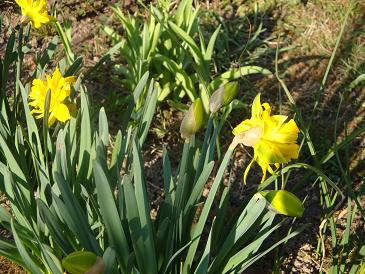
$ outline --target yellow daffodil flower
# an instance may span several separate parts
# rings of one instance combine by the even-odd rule
[[[249,170],[253,162],[256,161],[261,167],[263,174],[261,182],[265,180],[267,170],[272,174],[275,172],[271,165],[278,169],[281,163],[286,163],[293,159],[297,159],[299,147],[296,143],[298,136],[299,130],[294,120],[291,119],[287,122],[288,117],[283,115],[271,115],[271,106],[267,103],[260,104],[260,93],[255,98],[252,105],[252,114],[250,119],[246,119],[233,129],[233,134],[235,135],[234,146],[238,143],[241,143],[247,146],[253,147],[254,151],[254,157],[247,167],[244,173],[244,182],[246,182],[246,178]]]
[[[52,18],[48,15],[47,10],[47,2],[44,0],[15,0],[17,4],[21,7],[21,12],[24,18],[31,21],[33,27],[37,29],[41,27],[42,24],[46,24],[50,22]]]
[[[50,97],[48,125],[51,126],[57,119],[61,122],[65,122],[70,119],[71,115],[70,113],[75,107],[75,105],[71,103],[65,101],[70,95],[71,89],[71,85],[76,81],[74,76],[64,78],[57,67],[52,76],[52,77],[46,74],[46,80],[37,79],[33,80],[32,85],[31,91],[29,95],[30,100],[29,105],[33,107],[32,114],[35,114],[37,119],[44,117],[44,111],[46,96],[49,89],[51,93]]]

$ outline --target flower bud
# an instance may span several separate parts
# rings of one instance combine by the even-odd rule
[[[234,82],[230,82],[218,88],[211,96],[209,102],[209,108],[211,113],[215,113],[222,107],[227,105],[237,96],[238,88],[238,83],[239,82],[235,81]]]
[[[190,139],[200,128],[202,126],[203,120],[204,111],[201,99],[199,98],[193,103],[192,103],[185,115],[182,121],[180,129],[181,136],[186,139]]]
[[[101,257],[99,257],[95,254],[91,252],[85,251],[76,251],[67,255],[62,261],[62,266],[66,269],[68,273],[77,274],[84,274],[82,273],[91,274],[100,274],[104,273],[105,267],[104,263]]]
[[[270,209],[280,214],[295,217],[301,217],[304,211],[304,207],[300,199],[292,193],[285,190],[272,190],[268,191],[263,191],[259,193],[267,200]]]

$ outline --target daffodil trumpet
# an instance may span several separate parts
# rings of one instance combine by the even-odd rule
[[[278,168],[282,164],[298,158],[299,146],[296,144],[298,136],[299,130],[294,120],[290,119],[287,123],[288,116],[282,115],[271,115],[271,106],[267,103],[260,104],[260,94],[258,94],[253,101],[251,118],[245,120],[233,129],[233,133],[235,136],[230,146],[230,149],[234,149],[239,143],[253,148],[254,152],[253,158],[246,168],[244,174],[244,183],[246,183],[247,175],[254,161],[261,167],[263,173],[261,182],[265,181],[267,171],[273,175]]]

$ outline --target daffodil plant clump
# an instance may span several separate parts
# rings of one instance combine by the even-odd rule
[[[260,102],[267,95],[258,93],[251,104],[251,117],[234,127],[227,151],[220,151],[219,141],[232,110],[238,101],[239,79],[250,73],[269,74],[268,70],[255,66],[248,66],[230,70],[216,77],[210,76],[210,63],[219,27],[206,47],[203,40],[200,49],[190,36],[200,32],[197,23],[198,11],[189,0],[181,0],[176,10],[171,10],[160,1],[158,8],[151,6],[148,24],[144,25],[142,40],[137,39],[141,34],[131,18],[127,18],[117,6],[113,8],[129,32],[120,47],[122,53],[134,52],[132,61],[143,65],[139,69],[127,68],[129,92],[116,135],[110,133],[105,109],[96,110],[90,101],[83,74],[78,73],[82,64],[81,59],[72,50],[71,37],[65,30],[62,21],[58,21],[45,0],[16,0],[21,18],[19,27],[13,30],[7,42],[5,57],[1,57],[0,168],[0,189],[8,202],[0,207],[0,223],[3,230],[7,230],[11,238],[0,238],[0,253],[29,273],[77,274],[86,273],[241,273],[301,232],[307,225],[287,230],[287,223],[301,217],[304,212],[303,201],[285,187],[291,169],[301,167],[317,172],[317,168],[304,164],[289,164],[300,159],[300,140],[307,137],[302,135],[301,122],[285,115],[273,113],[270,104]],[[163,174],[160,179],[163,195],[155,217],[151,217],[145,164],[141,153],[150,148],[145,144],[158,102],[169,95],[169,87],[174,93],[187,94],[190,99],[180,126],[182,152],[173,151],[181,156],[179,166],[172,166],[168,152],[165,148],[162,156]],[[30,37],[46,25],[55,28],[58,34],[40,56],[36,70],[29,79],[22,79],[21,72],[25,55],[30,54],[26,46]],[[234,182],[229,175],[231,161],[242,144],[254,153],[239,182]],[[234,214],[230,213],[230,201],[234,184],[253,185],[250,178],[258,178],[261,183],[246,193],[240,207]],[[57,46],[64,50],[65,56],[54,66],[51,59]],[[137,41],[146,41],[153,36],[150,51],[139,51]],[[12,71],[17,71],[14,85],[8,85]],[[254,162],[261,168],[261,172],[249,171]],[[325,182],[331,183],[327,176],[320,174]],[[8,88],[15,86],[10,97]],[[210,192],[202,195],[207,186]],[[172,77],[164,78],[166,72]],[[283,178],[281,187],[277,183]]]

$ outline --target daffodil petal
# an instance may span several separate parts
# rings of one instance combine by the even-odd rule
[[[257,143],[254,147],[255,155],[256,153],[257,157],[265,162],[270,163],[281,163],[286,162],[286,160],[281,153],[277,146],[271,142],[270,142],[262,140],[261,141]]]
[[[59,104],[57,107],[56,112],[54,114],[55,118],[60,121],[63,122],[64,122],[70,119],[70,113],[68,107],[64,104]]]
[[[260,92],[259,95],[258,93],[254,99],[252,106],[252,117],[259,119],[261,118],[262,110],[262,106],[260,100]]]
[[[48,120],[48,126],[51,127],[56,121],[57,120],[54,114],[55,113],[51,113]]]
[[[288,121],[288,122],[283,124],[283,125],[278,131],[275,138],[276,138],[278,142],[286,143],[287,142],[291,143],[296,141],[298,137],[299,130],[294,120],[292,119]]]
[[[253,158],[247,166],[244,172],[244,184],[246,185],[247,176],[250,169],[255,159]]]
[[[283,157],[284,157],[285,161],[286,162],[281,162],[284,163],[288,162],[292,159],[297,159],[299,155],[299,145],[292,143],[294,144],[287,144],[279,143],[275,143],[276,147],[280,152]]]
[[[262,117],[262,119],[269,119],[270,117],[271,112],[271,108],[269,104],[268,103],[264,103],[263,102],[262,107],[265,110],[263,110],[261,115]]]
[[[15,1],[20,7],[25,6],[26,1],[24,0],[15,0]]]
[[[298,129],[294,121],[292,120],[291,120],[287,123],[285,123],[281,126],[275,127],[271,125],[271,127],[268,123],[264,125],[266,126],[263,138],[266,140],[272,141],[280,143],[295,143],[298,137]]]
[[[248,130],[253,126],[250,120],[247,119],[245,120],[235,127],[232,132],[233,132],[234,135],[237,135],[243,132]]]
[[[273,115],[272,118],[280,124],[278,125],[281,125],[287,120],[288,116],[282,115]]]
[[[260,158],[267,162],[271,164],[278,163],[286,163],[290,161],[292,159],[296,159],[298,158],[298,154],[299,146],[296,144],[284,144],[276,142],[261,141],[256,145],[255,146],[255,151]]]
[[[262,178],[260,182],[261,183],[265,181],[266,180],[266,176],[267,170],[269,165],[266,163],[260,162],[262,163],[259,163],[260,166],[262,170]]]

